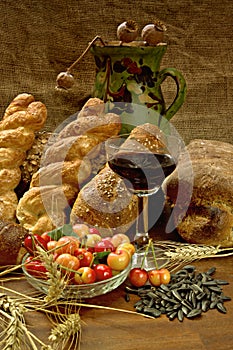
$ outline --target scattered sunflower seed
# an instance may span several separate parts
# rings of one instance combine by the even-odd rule
[[[156,288],[149,285],[136,289],[126,287],[126,294],[132,293],[136,294],[141,298],[134,305],[136,311],[140,313],[146,314],[156,318],[163,314],[165,314],[171,321],[177,318],[179,322],[183,322],[184,318],[192,319],[212,309],[216,309],[221,313],[225,314],[227,310],[223,303],[232,299],[223,293],[222,286],[229,284],[227,281],[219,279],[215,279],[211,276],[215,273],[216,268],[212,267],[205,272],[200,273],[196,273],[196,268],[192,265],[187,265],[173,275],[172,273],[170,283],[165,285],[163,284]]]

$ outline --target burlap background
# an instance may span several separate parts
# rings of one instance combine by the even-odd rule
[[[188,91],[185,103],[172,120],[186,142],[194,138],[210,138],[233,143],[233,120],[232,116],[233,94],[233,37],[232,33],[233,17],[233,2],[229,0],[190,0],[140,1],[136,0],[124,2],[117,0],[88,0],[84,1],[78,0],[1,0],[0,5],[1,18],[0,23],[0,39],[1,45],[0,66],[1,74],[0,97],[0,113],[3,114],[5,108],[16,95],[23,92],[31,93],[46,104],[49,116],[46,128],[50,130],[79,109],[84,98],[91,94],[94,79],[95,67],[92,55],[89,52],[81,62],[76,72],[76,83],[73,89],[62,93],[54,90],[56,77],[59,72],[65,70],[84,50],[88,42],[98,34],[105,40],[116,40],[116,29],[118,24],[125,20],[130,19],[136,20],[141,28],[146,24],[152,22],[156,16],[167,24],[168,30],[169,46],[161,67],[175,67],[183,73],[187,82]],[[172,82],[167,82],[164,89],[169,93],[173,89]]]

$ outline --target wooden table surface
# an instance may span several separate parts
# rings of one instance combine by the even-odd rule
[[[83,322],[82,325],[81,350],[146,350],[150,349],[163,350],[198,350],[231,350],[233,345],[233,300],[225,302],[227,313],[223,314],[214,309],[200,315],[202,316],[191,320],[186,318],[181,323],[177,319],[169,321],[167,317],[163,315],[156,319],[149,319],[137,314],[135,315],[111,310],[81,307],[80,314]],[[230,284],[223,287],[224,294],[233,298],[233,256],[228,257],[203,259],[192,264],[196,266],[197,271],[203,272],[207,271],[210,267],[215,266],[216,271],[213,277],[227,280]],[[138,297],[131,294],[130,301],[126,302],[125,297],[125,285],[123,284],[114,291],[102,296],[86,300],[86,303],[134,311],[134,304]],[[43,313],[35,312],[30,312],[26,319],[31,331],[44,342],[47,343],[47,338],[49,334],[51,325],[46,317]],[[33,288],[24,280],[4,283],[7,287],[26,293],[32,291]]]

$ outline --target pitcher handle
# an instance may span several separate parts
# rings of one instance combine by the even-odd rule
[[[157,80],[157,84],[160,85],[164,82],[167,77],[170,77],[175,81],[177,89],[175,98],[168,108],[165,111],[163,115],[167,120],[170,120],[175,113],[177,112],[184,102],[186,95],[187,88],[186,86],[186,82],[183,76],[177,69],[173,68],[165,68],[158,73]]]

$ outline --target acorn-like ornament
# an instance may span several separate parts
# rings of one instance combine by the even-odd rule
[[[155,46],[158,44],[163,42],[164,40],[164,33],[166,32],[167,28],[164,23],[162,23],[159,19],[152,24],[148,24],[142,29],[141,36],[142,38],[148,45]]]
[[[66,71],[67,72],[62,72],[58,74],[56,81],[57,86],[55,87],[58,88],[65,89],[69,89],[73,86],[75,81],[74,78],[74,77],[70,72]]]
[[[131,20],[129,20],[120,24],[117,28],[117,38],[123,43],[128,43],[133,41],[137,38],[138,34],[138,26],[136,22]]]

